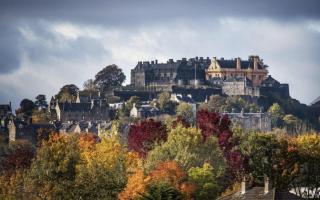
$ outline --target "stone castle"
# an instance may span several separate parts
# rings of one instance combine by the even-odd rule
[[[268,68],[258,56],[249,56],[248,60],[242,60],[239,58],[228,60],[223,59],[225,58],[218,59],[214,56],[212,59],[200,57],[191,58],[191,59],[182,58],[182,60],[173,61],[173,59],[169,59],[166,63],[158,63],[157,61],[145,62],[138,62],[135,68],[131,70],[131,85],[136,86],[164,86],[177,85],[181,86],[192,85],[197,86],[215,82],[219,79],[224,80],[231,77],[244,77],[251,82],[252,87],[260,86],[263,81],[267,78],[268,72],[267,68]]]

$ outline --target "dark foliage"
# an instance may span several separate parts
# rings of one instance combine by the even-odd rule
[[[125,79],[126,78],[124,74],[120,68],[116,65],[115,64],[107,66],[106,67],[96,74],[94,82],[101,90],[104,90],[112,86],[121,86]]]
[[[149,120],[144,120],[130,126],[130,130],[128,136],[128,145],[129,149],[136,151],[140,156],[145,157],[149,150],[151,150],[154,144],[154,143],[164,141],[167,139],[167,133],[166,128],[161,122],[157,122],[152,119],[147,119]]]

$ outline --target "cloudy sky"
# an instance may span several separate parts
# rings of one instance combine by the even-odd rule
[[[57,0],[53,1],[45,0],[0,0],[0,104],[12,101],[15,108],[23,98],[33,99],[36,95],[41,93],[46,94],[49,98],[54,94],[65,84],[73,83],[81,88],[84,81],[92,77],[106,65],[116,64],[123,69],[127,77],[126,83],[130,83],[130,71],[138,61],[156,60],[165,61],[170,58],[177,59],[184,57],[188,58],[197,56],[233,58],[238,57],[245,59],[250,55],[259,55],[269,67],[269,71],[271,75],[281,82],[290,84],[290,90],[291,96],[304,103],[308,104],[320,94],[320,0],[270,0],[266,1],[250,0],[226,0],[222,1],[208,0],[186,1],[178,0],[117,0],[85,1]]]

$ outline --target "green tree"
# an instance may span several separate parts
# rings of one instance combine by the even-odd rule
[[[224,107],[226,104],[226,98],[219,95],[214,95],[210,96],[208,103],[207,101],[208,107],[208,111],[213,112],[222,112]]]
[[[220,177],[216,177],[216,174],[213,173],[214,169],[209,163],[204,163],[202,167],[192,167],[188,172],[189,180],[197,184],[197,189],[195,195],[196,199],[200,199],[207,200],[215,199],[219,194],[220,193],[222,188],[219,186],[218,179]]]
[[[121,86],[123,82],[124,82],[126,77],[122,71],[123,70],[116,65],[114,64],[107,66],[97,73],[95,76],[94,84],[96,84],[100,89],[100,90],[104,91],[113,86]]]
[[[79,93],[79,89],[76,85],[72,84],[67,84],[69,85],[64,85],[60,90],[58,94],[56,96],[60,103],[61,102],[75,102],[77,95],[78,91]]]
[[[290,114],[288,114],[283,117],[284,125],[285,123],[287,133],[292,134],[298,134],[302,131],[303,127],[305,124],[302,120],[295,116]]]
[[[160,109],[160,110],[164,111],[168,106],[170,101],[170,98],[171,96],[169,92],[164,92],[160,93],[158,97],[158,101]]]
[[[165,182],[154,182],[149,185],[148,185],[145,193],[141,195],[142,196],[137,199],[141,200],[180,200],[184,199],[182,193],[175,188],[169,184]]]
[[[20,107],[16,112],[16,114],[21,116],[22,117],[27,120],[28,119],[32,116],[33,108],[34,110],[35,106],[34,102],[28,99],[23,99],[20,103]]]
[[[263,184],[263,178],[266,174],[277,186],[277,182],[281,173],[280,164],[283,159],[287,149],[287,144],[279,141],[276,135],[271,133],[268,134],[264,133],[260,133],[252,132],[247,134],[243,137],[241,142],[240,147],[242,154],[246,156],[249,160],[249,170],[254,178],[255,182],[261,185]]]
[[[282,119],[284,115],[284,111],[283,110],[278,103],[274,103],[273,105],[269,107],[268,112],[270,114],[271,118],[271,123],[273,127],[280,127],[282,124]]]
[[[194,119],[192,105],[183,102],[181,103],[177,106],[176,112],[177,116],[181,116],[184,119],[190,123],[194,121]]]
[[[187,171],[192,167],[200,167],[206,162],[210,163],[211,166],[214,166],[214,173],[218,176],[223,176],[225,171],[226,163],[221,150],[220,149],[216,138],[212,136],[205,141],[203,140],[200,130],[193,128],[186,128],[179,125],[170,131],[168,135],[167,141],[161,144],[155,146],[153,150],[149,151],[147,158],[145,161],[145,168],[148,170],[152,170],[158,163],[171,160],[175,160],[183,169]]]

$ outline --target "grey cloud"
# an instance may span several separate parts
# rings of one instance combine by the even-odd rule
[[[160,1],[150,0],[139,0],[135,1],[129,0],[124,0],[120,1],[114,0],[102,0],[88,1],[82,0],[78,1],[64,0],[47,1],[39,0],[18,1],[16,0],[5,0],[0,2],[0,9],[2,18],[6,20],[21,19],[19,20],[34,18],[55,21],[68,21],[76,23],[91,23],[118,27],[124,25],[128,26],[145,25],[178,18],[189,19],[200,19],[204,17],[222,17],[226,16],[243,17],[265,17],[290,20],[298,18],[319,18],[320,14],[319,10],[320,6],[320,1],[316,0],[310,0],[306,1],[298,0],[284,0],[280,1],[276,0],[261,1],[253,0],[226,0],[222,1],[214,0],[202,0],[198,1],[186,0],[164,0]]]
[[[76,60],[83,59],[87,57],[98,57],[101,55],[110,55],[110,52],[104,48],[99,40],[92,38],[84,36],[80,36],[74,39],[67,39],[63,36],[56,32],[50,29],[50,24],[44,23],[34,23],[26,25],[21,28],[31,33],[34,38],[29,40],[26,36],[22,45],[21,44],[23,51],[32,62],[38,63],[42,63],[48,60],[59,60],[62,62],[68,62]]]
[[[3,73],[9,73],[19,68],[20,66],[20,58],[21,54],[19,44],[21,37],[21,36],[18,31],[18,30],[13,27],[5,25],[0,23],[0,74]]]

